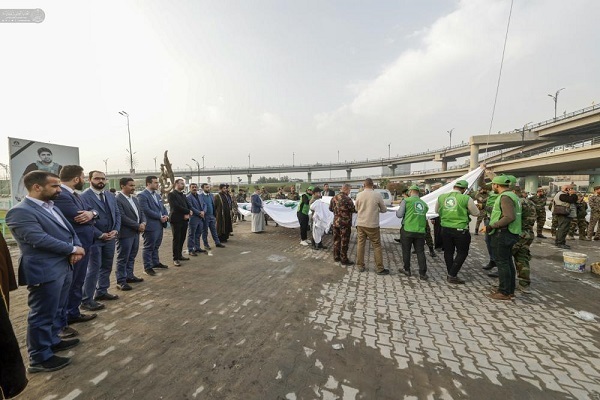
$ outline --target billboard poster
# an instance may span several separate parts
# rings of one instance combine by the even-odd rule
[[[13,138],[9,137],[10,171],[11,169],[11,197],[13,205],[19,202],[27,195],[27,191],[23,183],[23,176],[29,172],[35,170],[42,170],[51,172],[58,175],[63,165],[79,165],[79,148],[75,147],[33,141],[26,139]]]

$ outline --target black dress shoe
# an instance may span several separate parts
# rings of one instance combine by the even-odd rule
[[[68,324],[87,322],[97,317],[97,314],[85,314],[81,313],[78,317],[70,318],[68,318]]]
[[[427,281],[429,278],[426,274],[424,275],[419,275],[419,279],[425,281]]]
[[[127,283],[136,283],[143,282],[144,280],[143,278],[139,278],[139,277],[134,276],[130,278],[125,279]]]
[[[151,276],[155,276],[156,274],[156,273],[153,268],[149,268],[144,270],[144,274]]]
[[[195,257],[199,255],[194,251],[190,251],[190,252],[187,253],[191,256],[194,256]]]
[[[76,339],[61,340],[58,344],[51,346],[52,351],[56,353],[56,352],[65,351],[72,348],[76,346],[80,343],[80,339],[74,338]]]
[[[447,282],[453,284],[465,284],[465,282],[463,279],[456,277],[448,276],[447,278]]]
[[[348,260],[344,261],[342,261],[341,264],[345,266],[352,266],[356,264],[352,261]]]
[[[97,311],[105,308],[105,305],[98,302],[94,300],[92,300],[86,303],[82,303],[80,307],[81,308],[87,311]]]
[[[339,262],[342,260],[339,258],[334,258],[334,262]]]
[[[120,290],[125,291],[129,291],[133,289],[134,288],[127,283],[123,283],[121,284],[117,284],[116,287]]]
[[[401,239],[396,238],[392,239],[396,242],[401,243]]]
[[[215,247],[221,248],[225,248],[226,246],[220,243],[215,245],[217,246]]]
[[[179,267],[181,266],[181,264],[179,260],[174,260],[174,266]]]
[[[167,265],[160,263],[156,265],[152,268],[157,269],[157,268],[160,269],[168,269],[169,267]]]
[[[200,249],[195,252],[197,253],[207,253],[207,251],[202,249]]]
[[[79,332],[71,327],[67,326],[68,327],[63,328],[59,334],[58,333],[59,338],[63,339],[70,338],[74,337],[79,335]]]
[[[496,272],[491,272],[487,274],[489,278],[490,277],[495,278],[499,278],[499,274]]]
[[[537,237],[540,238],[546,238],[548,237],[542,234],[538,234]]]
[[[398,269],[398,272],[403,274],[408,277],[412,276],[411,275],[411,271],[410,270],[402,269]]]
[[[53,355],[52,357],[45,361],[40,363],[32,364],[26,370],[31,373],[44,372],[50,372],[62,369],[71,363],[71,358],[61,357]]]
[[[390,273],[391,272],[387,269],[385,269],[376,273],[378,274],[376,275],[389,275]]]
[[[182,261],[187,261],[191,259],[187,257],[186,257],[180,257],[179,260]]]
[[[490,270],[496,267],[496,263],[494,261],[490,261],[486,266],[482,267],[483,270]]]
[[[94,300],[109,300],[109,301],[113,300],[117,300],[119,297],[120,296],[108,293],[106,293],[99,295],[95,296]]]
[[[205,249],[207,250],[211,250],[212,249],[211,246],[207,245],[205,245]]]

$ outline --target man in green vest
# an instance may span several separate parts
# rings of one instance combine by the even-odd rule
[[[492,181],[492,190],[499,195],[493,207],[489,223],[485,229],[490,234],[492,250],[498,270],[499,280],[499,290],[486,296],[495,300],[511,300],[514,298],[516,274],[515,268],[512,257],[512,248],[517,242],[521,233],[521,206],[518,197],[510,189],[512,178],[505,175],[501,175],[495,177]]]
[[[410,277],[411,275],[410,263],[411,259],[411,247],[414,245],[418,260],[420,280],[428,280],[427,267],[424,249],[427,220],[426,216],[428,209],[427,204],[419,198],[420,190],[418,186],[414,185],[409,188],[409,196],[400,205],[396,213],[397,218],[403,218],[401,232],[402,253],[403,259],[404,269],[399,269],[399,272]]]
[[[444,254],[444,258],[448,274],[447,281],[452,284],[463,284],[466,282],[457,276],[468,254],[471,240],[471,236],[469,230],[470,215],[475,216],[479,215],[479,211],[472,198],[464,193],[468,188],[468,182],[464,180],[459,180],[455,184],[451,192],[442,194],[438,197],[435,210],[439,214],[442,231],[442,239]]]
[[[310,202],[310,197],[314,188],[313,186],[309,186],[304,194],[303,193],[298,204],[297,212],[297,216],[300,226],[301,240],[300,245],[307,246],[312,243],[308,239],[309,220]]]

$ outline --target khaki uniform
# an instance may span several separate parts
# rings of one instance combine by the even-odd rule
[[[598,230],[596,226],[600,220],[600,195],[593,195],[588,198],[588,204],[591,210],[590,217],[590,222],[588,227],[587,236],[590,240],[595,233],[594,240],[600,240],[600,227]]]
[[[535,205],[537,228],[536,226],[537,235],[542,235],[543,231],[543,227],[545,223],[546,219],[546,208],[547,198],[545,195],[540,198],[537,194],[528,199]]]

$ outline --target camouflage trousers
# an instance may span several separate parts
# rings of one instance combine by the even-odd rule
[[[537,235],[541,235],[543,233],[543,229],[546,219],[546,215],[545,210],[541,210],[540,212],[536,211],[537,234]]]
[[[428,220],[426,224],[425,240],[426,244],[429,248],[429,249],[433,249],[434,245],[434,241],[433,240],[430,225]]]
[[[486,217],[486,213],[481,210],[480,209],[480,213],[477,218],[476,223],[475,230],[475,234],[479,234],[479,229],[481,224],[484,220]]]
[[[530,262],[531,258],[530,247],[533,241],[533,238],[528,238],[520,237],[518,241],[512,248],[512,255],[514,259],[517,272],[517,277],[520,286],[527,287],[530,285]]]
[[[585,237],[587,234],[587,228],[588,230],[587,221],[583,218],[573,218],[569,229],[568,235],[572,237],[573,235],[574,237],[576,230],[578,233],[579,237]]]
[[[350,225],[346,226],[341,226],[339,227],[333,226],[333,251],[334,259],[344,262],[348,262],[348,249],[350,240],[351,232],[351,226]]]
[[[552,236],[555,236],[557,228],[558,228],[558,219],[556,215],[553,215],[551,227],[551,232]]]
[[[597,225],[600,220],[600,213],[596,212],[592,212],[590,215],[590,222],[588,227],[587,236],[590,240],[591,239],[595,231],[595,236],[596,238],[600,238],[600,228],[597,229]]]
[[[237,207],[234,207],[231,213],[232,215],[232,223],[238,222],[237,221],[238,219],[242,221],[243,217],[240,213]]]

